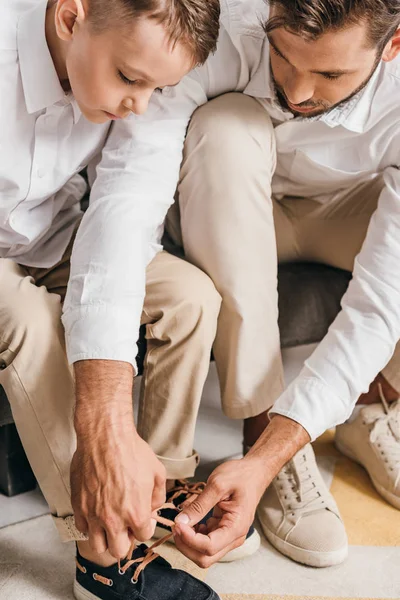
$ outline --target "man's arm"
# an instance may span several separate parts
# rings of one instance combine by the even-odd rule
[[[343,422],[349,417],[359,396],[367,390],[379,371],[388,363],[400,338],[400,279],[399,275],[400,255],[400,168],[392,166],[386,169],[383,175],[385,184],[379,200],[378,207],[371,219],[367,235],[361,251],[355,261],[352,281],[342,300],[342,309],[323,340],[306,363],[301,373],[276,402],[271,412],[291,418],[302,425],[314,440],[327,429]]]
[[[115,123],[105,146],[92,190],[89,206],[77,235],[71,259],[71,273],[63,314],[69,362],[74,363],[76,382],[75,424],[77,435],[77,451],[72,462],[71,477],[72,501],[77,527],[88,534],[93,549],[102,554],[107,548],[117,558],[125,556],[129,548],[131,535],[143,541],[151,537],[155,525],[151,521],[152,511],[160,507],[165,498],[165,470],[149,447],[137,435],[133,419],[132,402],[133,379],[136,372],[136,346],[145,291],[146,267],[160,247],[159,243],[165,215],[173,199],[178,179],[186,128],[193,110],[207,98],[194,75],[186,82],[162,95],[155,95],[148,112],[144,117],[133,116],[125,121]]]
[[[350,414],[360,394],[368,389],[370,383],[389,360],[400,337],[400,279],[399,275],[400,255],[400,169],[391,165],[384,172],[384,186],[377,209],[372,218],[364,245],[356,261],[352,280],[342,302],[342,309],[326,336],[306,364],[301,373],[277,401],[271,411],[272,419],[262,436],[244,459],[227,463],[216,469],[210,477],[205,492],[178,516],[175,536],[177,545],[186,555],[203,567],[208,567],[229,551],[242,543],[253,520],[256,507],[264,490],[288,460],[303,446],[329,428],[346,420]],[[193,528],[216,504],[221,518],[218,528],[206,535],[194,532]]]

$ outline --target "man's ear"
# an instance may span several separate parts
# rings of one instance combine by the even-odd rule
[[[58,0],[55,17],[55,22],[57,34],[62,41],[70,41],[73,37],[75,25],[84,22],[86,18],[86,10],[82,0]]]
[[[396,58],[400,52],[400,26],[391,39],[388,43],[385,48],[382,56],[382,60],[386,62],[390,62]]]

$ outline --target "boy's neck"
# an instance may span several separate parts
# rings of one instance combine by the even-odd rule
[[[45,23],[45,32],[47,44],[61,85],[65,92],[70,91],[70,87],[66,65],[66,42],[60,39],[57,33],[55,23],[55,18],[57,2],[49,2],[49,4],[46,12]]]

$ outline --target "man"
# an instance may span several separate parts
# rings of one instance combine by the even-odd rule
[[[264,400],[267,409],[278,395],[271,422],[256,443],[258,432],[244,431],[246,446],[254,446],[243,461],[222,466],[214,472],[203,495],[180,518],[193,525],[213,506],[218,504],[220,524],[196,534],[185,524],[175,530],[177,546],[200,565],[209,565],[244,532],[263,490],[291,454],[329,427],[348,421],[336,429],[336,446],[367,469],[378,492],[395,507],[400,509],[400,404],[396,390],[400,390],[400,352],[394,348],[400,336],[399,286],[397,272],[400,259],[399,89],[400,1],[373,1],[342,2],[277,0],[263,21],[268,40],[258,46],[259,62],[252,63],[250,81],[243,96],[233,95],[219,98],[197,112],[189,129],[179,187],[181,236],[172,217],[170,230],[178,242],[182,240],[188,259],[210,274],[223,299],[214,351],[222,382],[223,398],[232,417],[248,416],[248,407]],[[346,555],[336,516],[340,516],[317,476],[311,446],[307,446],[281,471],[262,498],[257,510],[264,533],[275,547],[296,561],[317,566],[330,564]],[[353,271],[353,278],[339,314],[329,332],[291,386],[283,392],[277,323],[276,261],[316,261]],[[359,399],[372,405],[352,407],[381,369],[368,394]],[[238,73],[247,72],[237,57],[230,51]],[[229,63],[225,56],[224,77]]]
[[[248,454],[243,460],[221,466],[213,473],[204,492],[178,521],[174,537],[180,550],[204,567],[209,565],[242,542],[258,504],[264,532],[277,548],[294,559],[317,567],[340,563],[347,555],[347,540],[337,507],[318,474],[310,445],[281,471],[283,465],[322,431],[349,418],[358,397],[389,361],[400,336],[397,278],[398,248],[396,243],[397,177],[397,81],[400,10],[398,1],[319,2],[273,3],[270,13],[262,0],[230,0],[222,11],[220,40],[216,54],[173,89],[167,88],[131,130],[137,163],[133,187],[137,202],[155,202],[166,208],[171,201],[177,175],[170,164],[180,165],[184,132],[195,107],[229,91],[245,93],[216,99],[195,114],[188,132],[179,185],[180,224],[171,217],[168,228],[175,241],[182,241],[188,259],[210,274],[223,300],[214,350],[221,382],[224,410],[231,418],[244,418],[244,441]],[[352,268],[380,196],[380,204],[364,247],[354,266],[354,277],[344,301],[343,311],[297,381],[284,393],[277,324],[275,224],[278,234],[279,260],[302,258]],[[71,285],[64,316],[71,363],[79,360],[80,354],[73,325],[84,287],[93,278],[88,258],[72,264]],[[77,238],[75,252],[82,257],[100,254],[112,274],[115,254],[103,250],[102,239],[92,241],[102,214],[89,209]],[[392,427],[399,406],[395,403],[387,416],[381,408],[366,429],[362,443],[373,456],[376,452],[369,445],[369,428],[383,430],[395,457],[399,446]],[[107,210],[108,249],[129,238],[129,230],[119,211]],[[112,278],[116,298],[134,295],[137,285],[133,279]],[[178,431],[193,431],[194,405],[187,419],[185,410],[176,415]],[[195,532],[191,527],[217,504],[217,511],[208,528]],[[387,390],[394,392],[397,355],[384,371]],[[171,438],[159,428],[159,438],[152,446],[156,453]],[[389,475],[382,459],[373,467],[380,477]],[[396,465],[386,487],[396,484]],[[270,425],[267,412],[278,397]],[[79,502],[74,509],[82,529]],[[149,214],[147,236],[154,229]],[[186,450],[174,447],[184,460]],[[93,328],[90,333],[95,341],[99,329]],[[333,226],[339,222],[340,242]]]
[[[5,388],[20,436],[63,540],[78,542],[75,594],[77,599],[142,597],[148,600],[198,598],[202,600],[217,600],[216,594],[206,585],[186,573],[174,569],[143,544],[129,550],[133,541],[151,538],[155,524],[155,512],[165,501],[165,475],[177,469],[190,475],[198,461],[194,453],[181,462],[170,446],[164,465],[138,435],[152,418],[153,401],[160,393],[160,403],[172,398],[178,403],[193,394],[199,403],[215,332],[220,298],[209,278],[197,268],[164,252],[156,254],[155,236],[148,244],[146,220],[151,209],[153,220],[162,224],[165,212],[154,204],[140,211],[132,196],[135,187],[114,175],[114,163],[132,176],[136,168],[134,149],[124,149],[131,131],[121,121],[117,131],[111,126],[121,117],[145,111],[151,95],[167,85],[174,85],[196,64],[203,63],[216,44],[219,26],[219,3],[215,0],[112,2],[69,0],[7,0],[2,6],[0,33],[1,112],[0,119],[0,384]],[[77,173],[102,152],[91,196],[92,213],[106,206],[111,196],[116,208],[128,197],[135,215],[119,215],[133,226],[124,241],[130,250],[108,235],[106,219],[93,235],[117,260],[111,275],[96,252],[90,259],[91,283],[84,279],[73,282],[71,293],[79,292],[81,317],[76,311],[70,317],[70,328],[79,344],[80,364],[75,366],[76,389],[65,354],[64,333],[61,324],[61,304],[67,289],[71,248],[81,216],[79,204],[87,186]],[[148,328],[149,348],[139,432],[134,427],[132,408],[133,367],[115,360],[134,357],[137,332],[124,317],[132,311]],[[74,465],[80,498],[88,512],[89,542],[75,529],[69,483],[71,459],[77,446]],[[115,300],[107,277],[131,278],[133,255],[149,266],[141,272],[138,293]],[[152,77],[138,89],[132,75],[144,70]],[[92,346],[87,331],[94,327],[100,335]],[[163,422],[174,432],[174,410],[170,410],[170,424]],[[125,527],[116,528],[115,510]],[[117,346],[111,343],[118,322]]]

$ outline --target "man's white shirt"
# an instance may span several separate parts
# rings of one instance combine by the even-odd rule
[[[1,101],[0,176],[0,256],[28,265],[51,266],[62,256],[78,216],[78,203],[83,191],[81,179],[70,178],[94,157],[106,142],[90,196],[90,204],[78,233],[71,262],[71,274],[63,315],[69,361],[100,358],[127,361],[135,366],[136,341],[144,297],[146,267],[159,250],[165,215],[174,198],[187,125],[195,109],[214,97],[234,90],[258,98],[275,122],[277,165],[272,184],[273,194],[311,197],[321,202],[331,202],[338,193],[381,175],[385,184],[365,242],[356,261],[352,280],[342,302],[342,310],[299,376],[276,402],[273,410],[302,424],[313,438],[349,416],[358,397],[389,360],[400,337],[400,279],[397,275],[400,262],[400,102],[400,60],[381,64],[366,88],[349,102],[316,119],[294,119],[277,104],[270,73],[269,46],[260,22],[267,20],[268,9],[263,0],[221,0],[221,32],[217,51],[203,66],[193,70],[178,86],[153,95],[147,114],[109,125],[93,125],[84,120],[73,98],[62,93],[43,36],[45,2],[36,0],[7,0],[6,15],[0,26]]]

